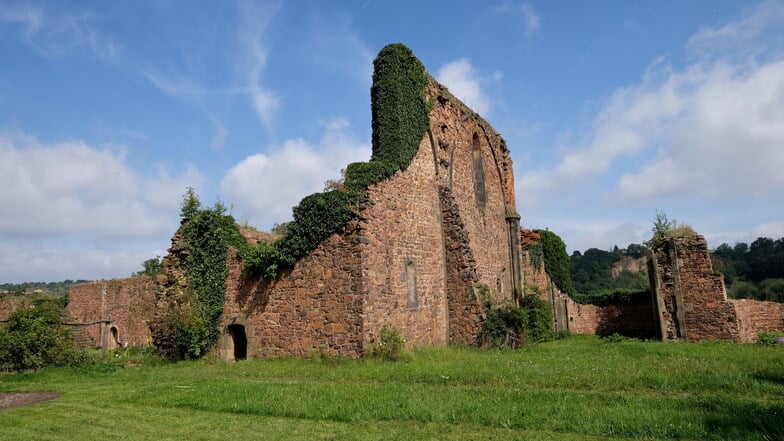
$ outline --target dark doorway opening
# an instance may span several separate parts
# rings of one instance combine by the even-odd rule
[[[112,326],[109,330],[109,334],[107,344],[107,349],[111,350],[114,349],[118,348],[120,345],[118,337],[118,331],[116,327]]]
[[[247,357],[247,339],[244,325],[233,324],[228,326],[229,333],[232,339],[234,360],[245,360]]]

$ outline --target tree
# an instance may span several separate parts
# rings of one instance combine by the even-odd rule
[[[663,238],[670,232],[676,228],[677,228],[678,224],[676,219],[670,219],[665,212],[657,209],[652,229],[654,239]]]
[[[34,302],[33,307],[22,307],[11,314],[5,327],[0,330],[0,370],[9,370],[16,371],[30,369],[39,369],[48,365],[72,365],[85,362],[88,358],[84,352],[76,347],[69,330],[64,328],[60,323],[63,304],[58,300],[43,300]]]
[[[143,271],[137,272],[136,275],[138,276],[145,275],[150,276],[154,276],[161,273],[163,269],[162,266],[162,262],[160,256],[155,256],[157,257],[146,260],[142,263]]]
[[[187,220],[190,219],[197,214],[201,207],[200,201],[193,187],[189,186],[186,188],[186,192],[183,196],[183,200],[180,206],[180,215],[183,220]]]

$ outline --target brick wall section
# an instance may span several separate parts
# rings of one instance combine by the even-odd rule
[[[474,343],[482,325],[481,315],[483,311],[482,299],[478,297],[474,285],[477,278],[476,273],[476,265],[459,211],[449,189],[442,186],[440,196],[446,251],[446,292],[449,311],[448,319],[449,327],[449,341],[470,344]]]
[[[514,285],[511,266],[510,239],[506,216],[515,213],[514,179],[509,151],[503,138],[483,119],[451,94],[448,90],[431,79],[427,88],[428,97],[434,104],[430,114],[430,133],[426,138],[431,135],[435,163],[429,167],[436,170],[436,178],[442,186],[449,188],[459,210],[476,261],[477,283],[490,287],[496,302],[501,302],[512,297]],[[481,155],[486,201],[483,208],[478,205],[475,188],[475,134]]]
[[[650,301],[640,301],[632,303],[623,303],[607,305],[587,305],[579,304],[568,298],[566,303],[569,316],[569,324],[568,328],[572,333],[585,334],[610,335],[615,333],[636,338],[654,338],[656,334],[656,324],[654,320],[654,310]]]
[[[118,279],[73,285],[69,291],[69,303],[66,309],[78,323],[93,323],[83,326],[92,340],[95,347],[99,347],[102,341],[101,334],[102,327],[100,323],[94,323],[103,320],[108,320],[107,329],[113,326],[117,328],[117,339],[119,344],[123,346],[142,346],[151,342],[149,324],[153,320],[155,309],[155,301],[158,285],[153,278],[143,276],[123,279]],[[105,286],[104,308],[102,304],[101,293]]]
[[[435,177],[433,151],[426,135],[415,157],[407,169],[370,187],[368,191],[368,204],[361,214],[362,234],[368,242],[362,249],[363,286],[366,291],[364,309],[365,343],[369,344],[377,339],[382,327],[392,327],[401,332],[405,339],[414,345],[442,345],[447,343],[448,335],[447,329],[445,255],[438,187]]]
[[[233,346],[227,328],[231,323],[244,325],[247,338],[247,357],[255,358],[286,355],[306,356],[315,351],[323,350],[334,356],[359,357],[363,352],[362,329],[362,300],[360,242],[356,234],[332,235],[307,256],[299,260],[293,269],[283,273],[274,281],[243,278],[242,263],[236,251],[231,249],[227,257],[229,272],[222,324],[222,333],[218,349],[224,359],[233,359],[226,351]]]
[[[5,297],[0,299],[0,322],[3,322],[7,321],[11,314],[21,307],[24,303],[30,303],[25,299],[21,297]]]
[[[654,248],[654,256],[657,261],[657,296],[663,300],[664,309],[661,315],[663,321],[667,339],[682,338],[697,340],[709,338],[736,341],[740,341],[740,329],[734,304],[728,302],[722,276],[713,272],[706,241],[702,235],[696,235],[670,238]]]
[[[749,343],[755,342],[759,332],[784,332],[784,303],[780,303],[745,299],[729,300],[735,307],[740,325],[740,342]]]

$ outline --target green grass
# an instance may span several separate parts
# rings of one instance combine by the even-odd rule
[[[0,376],[0,391],[51,390],[63,393],[57,400],[0,411],[0,440],[37,439],[67,440],[76,439],[346,439],[481,439],[584,440],[617,439],[784,440],[784,348],[726,344],[721,342],[679,343],[624,341],[609,343],[592,336],[576,336],[515,351],[482,351],[460,348],[422,349],[411,352],[406,361],[393,363],[371,360],[313,360],[285,359],[228,364],[212,360],[172,364],[150,363],[130,368],[93,367],[48,369],[41,372]]]

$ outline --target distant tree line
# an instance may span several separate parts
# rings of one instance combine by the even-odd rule
[[[67,294],[71,286],[89,281],[81,279],[77,280],[66,279],[60,282],[27,282],[15,284],[9,283],[0,284],[0,297],[7,296],[21,296],[37,294],[42,294],[63,295]]]
[[[582,253],[576,250],[570,257],[569,266],[571,278],[577,294],[572,295],[577,302],[599,304],[617,301],[630,301],[638,296],[646,295],[649,288],[648,279],[644,271],[633,272],[627,269],[622,269],[617,275],[613,275],[613,267],[624,258],[638,259],[646,255],[647,249],[646,245],[636,244],[630,244],[624,250],[616,246],[610,251],[591,248]]]
[[[736,243],[733,247],[724,242],[712,252],[711,256],[714,269],[724,275],[725,285],[730,297],[784,302],[784,237],[777,240],[765,237],[760,237],[750,244],[742,243]]]

